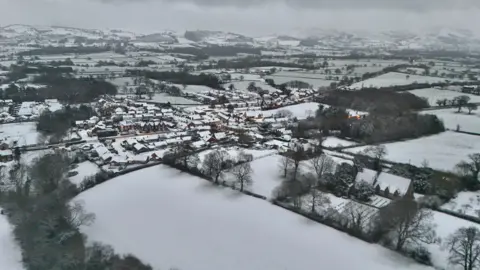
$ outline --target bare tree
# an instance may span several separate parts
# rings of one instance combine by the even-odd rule
[[[206,155],[202,166],[203,168],[204,173],[209,176],[214,180],[214,183],[218,184],[218,181],[220,177],[221,177],[224,170],[228,168],[226,163],[227,161],[230,157],[228,153],[229,152],[223,151],[215,150]]]
[[[87,226],[92,224],[94,222],[95,218],[95,214],[91,213],[88,213],[85,211],[83,202],[77,201],[74,202],[68,205],[69,210],[67,216],[65,216],[65,220],[72,226],[75,228],[78,228],[83,225]]]
[[[294,181],[296,180],[298,175],[299,169],[301,162],[305,159],[306,155],[305,151],[303,147],[304,146],[298,146],[295,151],[291,153],[290,159],[293,167],[292,174],[292,180]]]
[[[458,170],[466,176],[468,176],[472,178],[472,180],[478,180],[478,179],[480,172],[480,153],[475,153],[477,154],[472,154],[468,155],[469,159],[471,159],[467,162],[468,161],[462,161],[458,164],[456,166]]]
[[[470,227],[468,228],[464,227],[459,229],[448,237],[446,244],[446,246],[449,250],[450,253],[449,260],[451,264],[458,265],[462,266],[464,270],[469,270],[478,269],[480,262],[480,230],[475,227]]]
[[[246,162],[236,166],[232,169],[232,173],[235,177],[235,181],[240,185],[240,191],[243,191],[245,186],[251,184],[252,182],[252,175],[253,171],[249,162]]]
[[[150,90],[147,92],[147,97],[148,95],[149,100],[153,100],[152,99],[154,95],[154,92]]]
[[[291,166],[291,162],[289,158],[285,156],[281,156],[281,157],[279,161],[279,166],[281,173],[282,171],[283,177],[287,177],[288,172]]]
[[[431,243],[435,242],[435,235],[434,224],[432,223],[433,215],[430,210],[422,209],[420,207],[415,201],[407,198],[403,198],[389,204],[385,207],[380,209],[379,214],[379,222],[378,224],[383,232],[391,231],[392,233],[395,244],[395,249],[398,251],[402,249],[407,242],[416,243]]]
[[[454,98],[454,102],[456,105],[458,109],[458,112],[460,112],[465,105],[466,107],[470,100],[470,97],[465,95],[463,95]]]
[[[330,157],[324,154],[321,154],[323,155],[313,157],[313,158],[309,160],[309,165],[313,168],[317,181],[320,180],[325,173],[333,173],[335,168],[335,164],[334,160]]]
[[[293,113],[290,110],[284,109],[280,110],[273,116],[281,118],[286,117],[290,118],[293,117]]]
[[[309,182],[309,191],[305,198],[308,202],[310,205],[310,209],[311,213],[316,213],[317,208],[322,208],[330,204],[331,202],[328,196],[324,193],[319,190],[318,189],[318,179],[313,175],[312,175],[308,177],[307,178]]]
[[[468,103],[466,106],[468,110],[468,114],[469,114],[473,113],[471,112],[478,109],[478,106],[476,104],[472,103]]]
[[[364,233],[375,214],[373,210],[367,206],[362,204],[351,201],[345,205],[342,214],[345,222],[343,225],[347,228],[353,232],[358,233]]]
[[[375,146],[369,147],[364,150],[364,154],[373,158],[373,163],[372,165],[374,170],[380,173],[382,169],[382,162],[384,158],[387,153],[385,146],[381,145],[377,145],[379,146]]]

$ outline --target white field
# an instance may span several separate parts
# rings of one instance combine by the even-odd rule
[[[311,102],[305,102],[307,103],[302,103],[294,105],[287,106],[272,110],[260,111],[259,112],[260,115],[261,113],[264,117],[268,117],[274,115],[278,112],[280,111],[287,110],[293,113],[293,117],[297,117],[299,119],[305,119],[311,116],[314,117],[318,108],[319,103]],[[349,109],[347,109],[347,113],[348,111],[350,115],[361,115],[365,114],[365,112],[357,111]],[[324,107],[329,107],[329,105],[323,104]]]
[[[424,114],[430,114],[435,115],[439,117],[439,119],[443,120],[445,127],[452,130],[456,130],[458,125],[461,131],[480,133],[480,111],[472,111],[472,114],[468,114],[468,110],[464,109],[458,114],[458,109],[450,108],[451,109],[446,109],[426,111],[421,112]]]
[[[78,164],[78,167],[70,171],[77,171],[78,173],[77,175],[70,177],[70,181],[75,184],[78,185],[82,182],[83,182],[84,178],[90,176],[95,175],[99,170],[98,166],[95,164],[89,161],[85,161]]]
[[[338,147],[352,146],[358,144],[355,142],[349,141],[331,136],[328,136],[323,143],[323,146],[328,147]]]
[[[421,166],[424,160],[428,161],[430,167],[436,169],[444,171],[453,171],[456,164],[463,160],[467,160],[469,154],[480,153],[480,140],[478,136],[464,134],[447,131],[443,133],[402,142],[384,144],[387,151],[386,159],[393,162],[408,163],[417,166]],[[345,150],[354,153],[360,152],[368,146],[366,146]]]
[[[13,237],[12,231],[12,227],[4,215],[0,215],[0,269],[11,270],[20,270],[24,269],[21,262],[22,258],[21,257],[21,251],[19,247],[15,241]]]
[[[266,117],[275,115],[277,112],[285,110],[292,112],[293,116],[293,117],[297,117],[299,119],[305,119],[310,116],[315,116],[315,113],[318,108],[319,103],[309,102],[305,103],[303,103],[284,107],[272,110],[263,111],[259,112],[264,116]]]
[[[465,95],[470,97],[470,101],[473,102],[480,102],[480,96],[468,94],[463,93],[449,90],[443,90],[431,88],[427,88],[425,89],[420,89],[408,91],[409,92],[417,96],[422,98],[426,98],[431,106],[437,106],[436,101],[439,100],[444,99],[451,100],[458,96]]]
[[[433,244],[427,245],[427,249],[431,252],[432,262],[435,266],[439,266],[442,269],[456,270],[460,270],[464,268],[456,267],[448,264],[448,248],[446,251],[442,246],[442,244],[449,235],[453,233],[458,229],[464,227],[469,227],[473,226],[480,229],[480,225],[466,220],[460,219],[450,215],[439,212],[433,211],[434,217],[433,223],[437,225],[436,226],[435,230],[438,238],[439,237],[442,239],[442,243]]]
[[[311,85],[315,88],[330,86],[331,83],[336,81],[326,80],[313,77],[307,77],[307,74],[303,75],[299,74],[301,75],[295,76],[281,76],[277,75],[265,76],[265,79],[273,79],[276,85],[277,84],[281,84],[293,81],[301,81],[307,83]],[[316,75],[314,74],[308,74],[308,76],[312,75]]]
[[[226,148],[222,147],[216,147],[218,148],[209,149],[198,153],[200,160],[202,163],[206,155],[215,150],[223,150],[227,151],[231,158],[237,158],[240,152],[243,151],[247,154],[251,154],[252,155],[254,159],[256,159],[268,156],[277,153],[277,150],[272,150],[268,149],[264,150],[248,149],[237,147],[230,147]]]
[[[143,97],[145,98],[140,101],[144,101],[149,102],[147,101],[156,102],[160,102],[165,103],[169,102],[172,104],[189,104],[193,105],[200,104],[199,102],[189,99],[182,97],[173,96],[169,95],[166,93],[159,93],[153,95],[152,100],[145,96]]]
[[[272,155],[263,158],[257,159],[251,162],[251,167],[253,171],[252,176],[252,185],[244,188],[245,189],[257,194],[270,198],[273,196],[273,192],[276,187],[280,186],[283,180],[281,176],[279,166],[278,166],[281,156],[279,155]],[[234,175],[227,173],[225,177],[226,181],[231,183],[235,181]]]
[[[249,84],[253,81],[232,81],[234,82],[223,84],[223,85],[225,89],[229,90],[230,83],[231,84],[233,84],[235,88],[234,90],[243,91],[247,91]],[[260,81],[254,81],[256,87],[259,87],[263,89],[263,90],[267,90],[271,93],[278,91],[280,91],[279,90],[269,85],[264,82]]]
[[[475,217],[480,217],[480,192],[475,192],[465,191],[463,192],[459,192],[455,198],[440,207],[442,209],[448,210]]]
[[[400,85],[407,85],[415,83],[413,82],[420,83],[432,83],[445,82],[445,78],[432,77],[416,75],[409,75],[410,77],[408,79],[406,78],[407,74],[395,72],[391,72],[379,76],[374,78],[369,79],[355,83],[350,86],[351,89],[358,89],[370,87],[386,87]]]
[[[86,210],[96,214],[96,222],[89,227],[81,228],[90,241],[99,241],[112,245],[117,253],[132,253],[156,269],[167,269],[171,268],[205,270],[220,269],[239,270],[318,269],[319,263],[326,269],[359,269],[379,270],[408,269],[412,270],[433,269],[418,264],[380,246],[366,243],[325,226],[307,221],[306,219],[264,201],[239,194],[229,189],[218,188],[203,180],[161,165],[134,172],[109,181],[81,194],[77,199],[85,202]]]
[[[37,144],[39,140],[40,133],[37,132],[36,127],[36,123],[32,122],[26,122],[22,123],[14,123],[4,124],[0,125],[0,140],[5,140],[9,142],[16,141],[19,146]]]

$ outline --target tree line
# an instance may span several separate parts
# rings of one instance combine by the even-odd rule
[[[21,161],[15,163],[9,171],[2,170],[2,185],[0,191],[0,203],[2,207],[2,214],[6,215],[13,227],[14,238],[19,245],[22,252],[22,264],[27,270],[42,269],[62,270],[69,269],[83,269],[88,270],[109,269],[116,270],[127,269],[152,270],[151,266],[143,263],[133,255],[120,255],[115,253],[112,247],[97,242],[87,245],[86,236],[80,232],[80,226],[87,226],[93,223],[95,219],[95,215],[86,211],[82,203],[74,198],[78,193],[77,187],[68,180],[67,173],[74,162],[64,153],[59,151],[36,158],[29,167]]]
[[[352,138],[369,144],[413,138],[417,138],[423,136],[436,134],[445,131],[444,123],[435,115],[419,114],[409,112],[403,113],[382,113],[372,112],[366,115],[355,117],[351,117],[349,113],[344,109],[336,107],[327,107],[320,105],[314,116],[299,121],[296,125],[291,128],[294,136],[298,138],[309,138],[321,132],[326,135],[334,133],[338,136]]]
[[[428,101],[410,93],[399,93],[394,91],[371,89],[364,89],[356,91],[330,91],[325,93],[317,99],[318,102],[344,108],[350,108],[356,110],[368,112],[376,111],[377,112],[395,112],[400,111],[421,110],[430,107]]]
[[[58,111],[52,112],[48,110],[45,111],[39,116],[36,127],[39,132],[46,138],[49,138],[50,142],[55,143],[59,142],[67,135],[69,130],[74,126],[75,121],[83,120],[87,120],[96,114],[95,110],[91,107],[85,105],[81,105],[77,108],[75,107],[71,107],[67,105],[64,109]]]
[[[75,47],[60,47],[48,46],[50,47],[45,47],[31,50],[18,53],[17,55],[22,56],[48,55],[65,54],[89,54],[96,53],[107,52],[111,50],[109,47],[85,47],[81,46]]]
[[[126,73],[130,76],[139,77],[143,77],[156,80],[169,82],[177,84],[186,85],[202,85],[210,87],[216,89],[223,89],[221,81],[215,75],[207,74],[202,73],[198,75],[191,74],[187,72],[177,72],[173,71],[159,72],[139,70],[126,70]]]

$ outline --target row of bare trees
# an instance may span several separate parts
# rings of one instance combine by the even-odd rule
[[[78,192],[77,188],[68,179],[67,175],[72,161],[65,153],[55,152],[41,157],[34,160],[30,167],[22,162],[15,162],[9,171],[2,171],[1,176],[0,203],[4,213],[14,228],[13,232],[16,240],[21,248],[23,257],[22,261],[25,269],[84,269],[88,270],[105,269],[128,269],[151,270],[152,268],[131,255],[125,257],[115,254],[112,248],[99,243],[91,245],[86,244],[85,237],[79,230],[80,226],[90,225],[94,221],[95,215],[86,212],[81,202],[74,199]]]
[[[185,143],[177,145],[163,157],[164,163],[180,165],[180,169],[182,169],[205,176],[212,180],[214,184],[219,184],[225,182],[228,180],[241,191],[252,184],[253,179],[252,178],[253,171],[250,163],[253,159],[253,156],[242,151],[241,150],[237,156],[233,156],[224,150],[213,150],[206,154],[202,163],[198,155],[188,143]],[[227,180],[228,175],[234,176]]]

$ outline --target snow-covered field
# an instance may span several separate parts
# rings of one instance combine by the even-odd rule
[[[39,143],[39,138],[40,134],[36,131],[36,123],[32,122],[23,122],[25,123],[20,123],[0,124],[0,140],[5,140],[9,142],[16,141],[19,146],[36,144]]]
[[[309,102],[305,103],[303,103],[284,107],[272,110],[263,111],[259,112],[261,113],[266,117],[274,115],[280,111],[287,110],[293,113],[293,117],[297,117],[299,119],[305,119],[310,116],[315,116],[315,113],[318,108],[319,103]]]
[[[161,93],[153,95],[152,100],[149,100],[147,97],[140,101],[153,102],[160,102],[165,103],[169,102],[172,104],[190,104],[195,105],[200,103],[193,100],[189,99],[183,97],[171,96],[165,93]]]
[[[228,147],[226,148],[222,147],[218,147],[216,148],[210,149],[203,151],[197,154],[202,162],[206,156],[206,155],[215,150],[226,150],[232,158],[237,158],[240,152],[242,151],[246,153],[247,154],[251,154],[253,157],[255,159],[263,157],[277,153],[277,150],[266,149],[266,150],[249,149],[237,147]]]
[[[272,110],[263,111],[259,111],[259,114],[263,114],[263,116],[268,117],[274,115],[278,112],[280,111],[287,110],[293,113],[293,117],[297,117],[299,119],[305,119],[311,116],[314,117],[320,103],[310,102],[305,102],[307,103],[303,103],[284,107]],[[361,115],[365,114],[365,112],[357,111],[349,109],[347,109],[347,113],[348,111],[352,116],[357,115]],[[324,105],[324,107],[329,107],[329,105]]]
[[[293,81],[301,81],[309,84],[313,86],[313,88],[323,87],[330,86],[332,82],[336,82],[329,80],[321,79],[313,77],[307,77],[307,74],[306,74],[302,76],[281,76],[277,75],[265,76],[266,79],[273,79],[276,85],[277,84],[281,84]],[[314,74],[308,74],[309,76],[312,75],[316,75]]]
[[[350,86],[351,89],[360,89],[366,87],[386,87],[398,85],[407,85],[415,83],[413,82],[420,83],[432,83],[445,82],[445,78],[434,77],[415,75],[409,75],[408,74],[409,78],[407,78],[407,74],[395,72],[391,72],[379,76],[374,78],[369,79],[355,83]]]
[[[469,132],[480,133],[480,112],[476,111],[473,111],[472,114],[468,114],[467,110],[463,109],[459,114],[457,109],[451,108],[449,109],[432,110],[421,112],[425,114],[430,114],[438,116],[444,122],[445,128],[456,130],[458,125],[460,131],[465,131]]]
[[[282,158],[279,154],[270,156],[258,159],[251,162],[251,167],[253,171],[252,178],[253,184],[247,189],[255,193],[266,197],[271,198],[273,190],[277,187],[281,185],[283,179],[280,174],[279,164],[279,160]]]
[[[117,253],[132,253],[151,265],[156,269],[167,269],[171,268],[204,270],[219,269],[239,270],[318,269],[320,263],[325,269],[366,269],[373,270],[406,269],[414,270],[429,269],[377,245],[368,244],[325,226],[309,222],[304,218],[272,205],[268,202],[239,194],[229,189],[218,188],[203,180],[167,167],[160,165],[122,176],[98,186],[80,195],[76,198],[85,202],[86,210],[96,214],[96,222],[89,227],[81,228],[90,241],[100,241],[113,246]]]
[[[435,229],[437,236],[441,238],[444,243],[445,240],[449,235],[453,233],[458,229],[462,227],[469,227],[473,226],[480,229],[480,225],[466,220],[460,219],[450,215],[439,212],[433,211],[434,217],[433,223],[437,225]],[[439,266],[446,267],[443,269],[456,270],[460,270],[464,268],[459,267],[455,267],[448,264],[448,249],[442,248],[441,242],[436,244],[432,244],[427,246],[428,250],[431,252],[432,262],[435,266]]]
[[[234,82],[224,84],[225,89],[229,89],[230,84],[233,84],[235,88],[234,90],[243,91],[247,91],[248,87],[252,81],[232,81]],[[280,91],[279,90],[269,85],[264,82],[260,81],[254,81],[256,87],[259,87],[263,89],[263,90],[267,90],[271,93],[278,91]]]
[[[470,97],[470,101],[473,102],[480,102],[480,96],[468,94],[463,93],[449,90],[443,90],[431,88],[427,88],[425,89],[420,89],[408,91],[409,92],[417,96],[424,98],[426,98],[431,106],[436,106],[437,104],[436,105],[437,100],[440,100],[444,99],[451,100],[458,96],[465,95]]]
[[[21,257],[21,251],[17,244],[14,240],[12,232],[12,227],[4,215],[0,215],[0,269],[9,270],[20,270],[24,269],[21,262],[22,258]]]
[[[83,181],[85,177],[91,176],[96,174],[99,170],[98,166],[95,164],[89,161],[85,161],[78,164],[78,167],[70,171],[77,171],[78,173],[77,175],[70,177],[70,181],[75,184],[78,185]]]
[[[416,166],[422,166],[422,163],[426,160],[431,168],[446,171],[452,171],[456,165],[463,160],[467,160],[469,154],[480,153],[480,138],[476,136],[447,131],[443,133],[426,137],[400,142],[384,144],[387,151],[386,159],[394,162],[409,163]],[[366,146],[362,147],[352,148],[345,151],[355,153],[362,151]]]
[[[329,137],[327,137],[323,143],[323,146],[326,147],[339,147],[352,146],[357,144],[357,143],[338,138],[331,136]]]
[[[453,211],[470,216],[475,217],[480,217],[480,192],[476,192],[462,191],[464,192],[459,192],[455,198],[440,207],[442,209]]]

